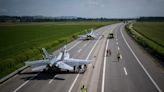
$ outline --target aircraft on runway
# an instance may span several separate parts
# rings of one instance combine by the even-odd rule
[[[96,39],[98,35],[94,32],[93,33],[93,29],[92,28],[90,33],[88,32],[86,31],[88,30],[85,30],[86,34],[84,35],[80,35],[80,39],[85,40],[91,40]]]
[[[26,65],[31,67],[32,69],[32,71],[39,71],[50,70],[48,69],[53,70],[62,70],[73,71],[75,72],[78,68],[79,72],[82,68],[84,71],[87,67],[88,66],[86,65],[91,63],[91,60],[78,59],[70,58],[70,56],[67,50],[66,51],[66,46],[64,46],[64,47],[61,51],[57,57],[53,55],[48,54],[48,53],[45,48],[42,48],[43,54],[44,52],[44,56],[43,58],[45,59],[28,62],[25,62]]]

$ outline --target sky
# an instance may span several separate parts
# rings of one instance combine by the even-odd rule
[[[27,16],[48,16],[52,17],[63,16],[73,16],[91,18],[98,18],[102,17],[109,18],[133,18],[143,16],[164,16],[164,0],[0,0],[0,15]]]

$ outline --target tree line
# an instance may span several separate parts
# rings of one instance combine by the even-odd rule
[[[84,18],[80,17],[68,16],[62,17],[64,16],[60,17],[52,17],[36,16],[11,16],[1,15],[0,18],[0,22],[55,22],[70,21],[101,21],[99,22],[104,21],[127,21],[131,20],[142,21],[164,21],[164,17],[147,17],[131,18],[102,18],[104,17],[98,18]]]

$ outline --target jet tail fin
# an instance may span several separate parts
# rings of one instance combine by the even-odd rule
[[[86,34],[88,34],[88,32],[89,31],[85,30]]]
[[[43,54],[44,52],[44,57],[45,59],[49,59],[50,57],[50,56],[46,49],[44,48],[42,48]]]

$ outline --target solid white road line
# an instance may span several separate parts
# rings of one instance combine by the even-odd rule
[[[76,77],[71,86],[68,92],[71,92],[73,87],[75,84],[79,76],[79,72]]]
[[[108,49],[108,45],[109,41],[108,39],[107,42],[105,52],[104,62],[103,66],[103,70],[102,83],[101,92],[104,92],[105,79],[105,75],[106,63],[106,50]]]
[[[128,75],[126,68],[125,67],[123,68],[126,76]]]
[[[50,85],[57,76],[56,74],[49,82]]]
[[[74,87],[75,84],[79,76],[79,73],[78,73],[75,79],[69,89],[68,92],[71,92],[73,87]],[[86,58],[86,60],[89,58],[93,50],[97,44],[100,38],[100,36],[94,45]]]
[[[26,81],[13,91],[14,92],[16,92],[25,85],[31,80],[27,80],[29,81]]]
[[[34,76],[32,77],[28,80],[26,81],[14,90],[13,92],[16,92],[29,82],[31,80],[35,78],[37,76]],[[35,74],[38,75],[40,73]]]
[[[72,47],[67,50],[68,51],[69,51],[79,44],[80,43],[82,42],[80,41],[78,42],[72,46]]]
[[[126,44],[132,53],[133,55],[136,59],[144,71],[152,82],[159,92],[163,92],[162,91],[154,80],[150,75],[146,69],[142,64],[141,62],[135,54],[133,50],[132,50],[130,46],[126,40],[122,32],[122,31],[121,29],[121,34]]]
[[[78,52],[79,53],[83,50],[81,49],[79,49]]]

